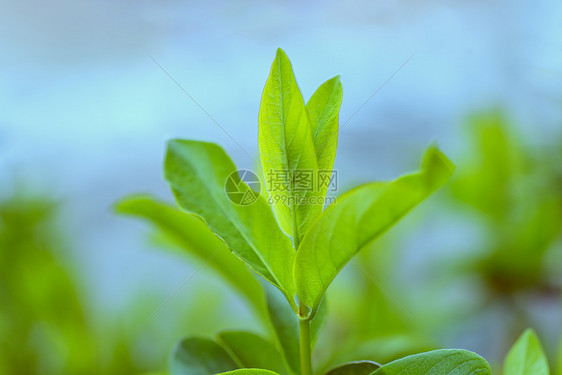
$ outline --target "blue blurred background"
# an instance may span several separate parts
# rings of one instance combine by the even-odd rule
[[[121,329],[137,325],[155,328],[135,341],[138,367],[153,367],[176,339],[186,333],[232,327],[253,327],[251,313],[218,281],[203,272],[178,291],[183,282],[199,265],[155,250],[160,244],[147,240],[147,225],[114,215],[112,205],[123,196],[143,191],[172,201],[161,167],[166,139],[177,137],[211,141],[221,144],[240,167],[253,168],[256,162],[241,149],[257,157],[257,117],[261,95],[277,46],[287,51],[305,99],[326,79],[340,73],[345,93],[340,116],[341,129],[336,167],[339,171],[341,191],[367,180],[388,179],[415,168],[423,149],[434,141],[458,164],[471,148],[465,119],[476,112],[500,108],[509,120],[511,130],[526,148],[538,150],[560,147],[562,136],[562,2],[554,0],[531,2],[501,0],[483,1],[373,1],[280,2],[222,1],[210,2],[150,1],[4,1],[0,2],[0,162],[3,198],[19,194],[46,196],[60,203],[56,226],[65,236],[64,260],[80,282],[80,293],[93,317],[111,315]],[[417,224],[397,241],[402,252],[399,302],[430,316],[433,308],[427,305],[427,291],[417,293],[416,271],[431,273],[436,260],[479,246],[479,228],[469,216],[450,217],[451,210],[438,207],[429,214],[424,208],[405,221]],[[501,329],[502,310],[492,310],[473,323],[438,334],[446,345],[467,347],[497,359],[505,353],[489,341]],[[206,318],[195,319],[199,325],[185,323],[184,332],[166,332],[196,300],[210,311],[224,309],[223,296],[238,313],[205,327]],[[552,329],[543,329],[544,340],[554,349],[560,334],[559,304],[538,307],[534,320]],[[450,304],[461,309],[472,298],[465,279],[438,293]],[[139,319],[133,322],[123,313],[135,300],[149,298]],[[159,64],[227,131],[223,131],[164,73]],[[152,359],[143,358],[154,339],[164,345]],[[150,314],[177,291],[155,319]],[[343,288],[344,280],[333,288]]]

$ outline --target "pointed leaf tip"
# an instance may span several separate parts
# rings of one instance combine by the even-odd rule
[[[422,163],[422,171],[433,171],[430,173],[428,173],[428,177],[432,179],[436,185],[441,185],[445,183],[451,176],[456,168],[450,159],[439,150],[436,146],[432,145],[427,150],[424,155]]]
[[[287,59],[288,61],[288,57],[284,50],[279,47],[276,51],[276,59],[282,58],[283,59]]]
[[[311,126],[302,95],[298,87],[289,59],[282,50],[278,49],[276,57],[274,61],[262,95],[258,119],[259,126],[258,137],[261,164],[264,175],[266,191],[280,226],[285,233],[291,237],[302,237],[315,216],[321,212],[322,208],[317,190],[310,186],[299,186],[298,176],[302,176],[304,171],[316,171],[318,167],[315,153]]]
[[[520,337],[511,349],[505,359],[504,366],[504,373],[511,375],[525,375],[529,374],[538,375],[549,375],[549,365],[539,340],[533,329],[527,329]]]

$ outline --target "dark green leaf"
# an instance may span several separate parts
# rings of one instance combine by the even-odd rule
[[[293,373],[298,374],[300,370],[299,333],[299,320],[292,309],[288,305],[286,301],[278,291],[270,287],[266,287],[267,305],[267,309],[277,342],[282,351],[287,364],[289,368]],[[314,346],[319,336],[327,318],[327,302],[324,300],[320,307],[317,315],[311,322],[311,345]]]
[[[231,371],[220,374],[221,375],[279,375],[274,372],[268,370],[262,369],[240,369],[232,371]]]
[[[287,372],[281,355],[275,346],[261,337],[252,333],[239,331],[222,332],[218,336],[218,340],[232,355],[241,368],[261,368],[280,373],[285,373]]]
[[[170,375],[211,375],[234,370],[240,368],[225,350],[215,342],[211,340],[200,338],[189,338],[181,341],[176,347],[170,361]]]
[[[378,369],[381,366],[375,362],[369,361],[358,361],[344,364],[333,369],[327,372],[326,375],[367,375]]]
[[[452,349],[454,350],[438,350],[406,357],[385,365],[371,374],[373,375],[491,375],[491,370],[488,363],[481,357],[474,353],[468,351]]]
[[[266,287],[267,308],[277,341],[283,353],[288,366],[294,374],[300,374],[300,368],[299,335],[299,326],[298,319],[293,311],[288,305],[285,299],[278,291],[271,287]]]

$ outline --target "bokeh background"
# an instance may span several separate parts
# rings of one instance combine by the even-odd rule
[[[142,192],[173,202],[161,172],[165,141],[173,137],[219,142],[241,168],[254,168],[257,158],[257,116],[261,94],[277,46],[287,51],[305,99],[325,80],[340,73],[344,89],[338,154],[339,192],[373,179],[389,179],[416,168],[424,148],[434,141],[458,166],[454,181],[419,208],[360,257],[361,271],[351,265],[330,289],[330,319],[316,354],[325,367],[338,360],[335,343],[347,342],[350,349],[339,357],[365,356],[383,362],[399,355],[437,347],[460,347],[476,351],[499,365],[511,342],[528,325],[538,330],[554,368],[562,331],[561,291],[562,149],[562,4],[558,1],[371,1],[282,2],[220,1],[212,2],[150,1],[1,1],[0,10],[0,374],[137,373],[165,368],[168,353],[178,339],[189,334],[210,335],[221,329],[265,330],[237,294],[204,266],[204,261],[170,249],[175,246],[145,222],[115,214],[113,206],[121,197]],[[176,85],[175,80],[209,115]]]

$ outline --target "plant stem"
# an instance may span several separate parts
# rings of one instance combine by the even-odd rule
[[[301,371],[301,375],[312,375],[312,366],[311,351],[310,328],[310,320],[306,319],[299,319],[300,345]]]
[[[305,306],[301,303],[299,303],[299,325],[300,347],[301,375],[312,375],[311,341],[310,338],[310,320],[302,318],[304,314]],[[295,213],[293,207],[293,246],[297,252],[300,245],[300,238]]]

